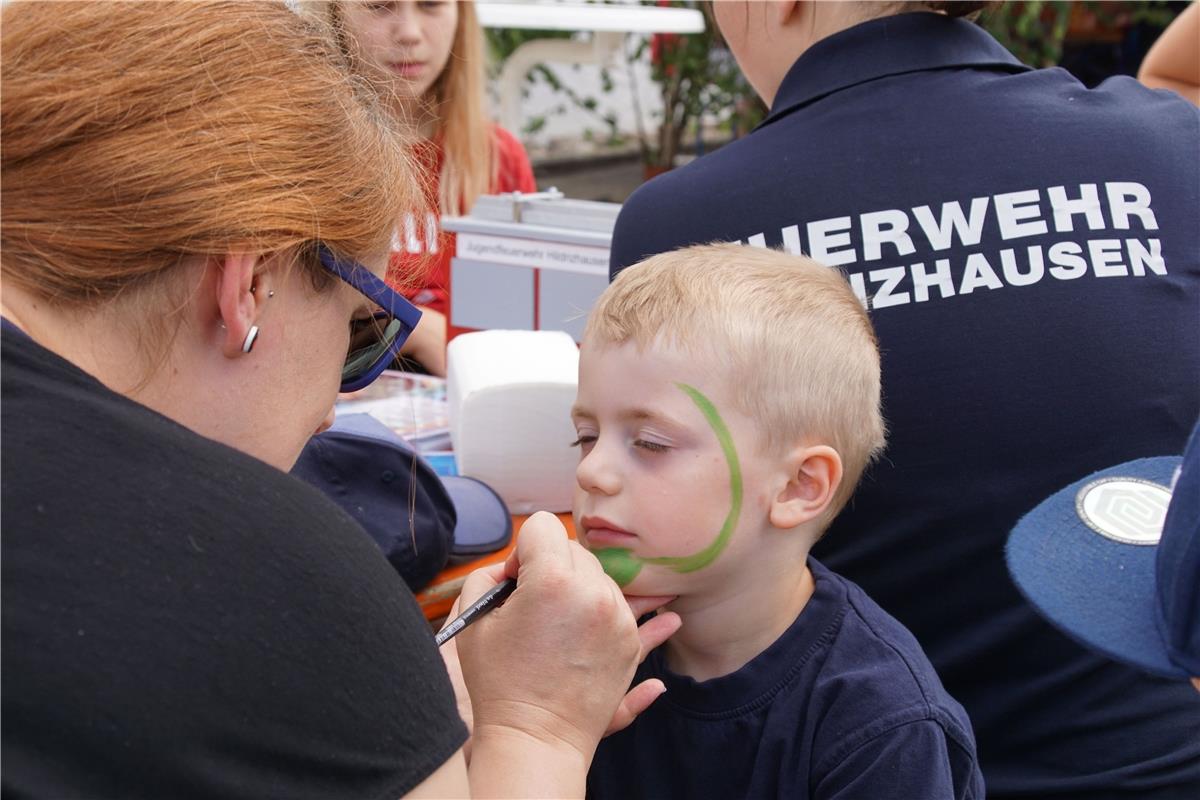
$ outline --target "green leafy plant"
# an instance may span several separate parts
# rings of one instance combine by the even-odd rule
[[[1036,67],[1051,66],[1058,63],[1069,19],[1071,2],[1035,0],[1026,0],[1022,2],[1009,2],[998,4],[986,10],[979,20],[980,24],[1023,63]]]
[[[688,136],[696,134],[704,121],[716,119],[731,137],[749,131],[767,111],[741,73],[724,44],[711,17],[710,4],[684,0],[676,0],[668,5],[702,9],[708,20],[705,32],[685,35],[660,34],[628,37],[619,69],[624,68],[632,90],[638,151],[649,172],[672,167]],[[603,133],[607,145],[622,145],[627,139],[619,130],[616,115],[603,109],[597,97],[579,93],[553,68],[543,63],[531,71],[526,81],[541,80],[566,99],[570,107],[589,116]],[[569,32],[504,29],[488,29],[487,36],[494,63],[500,63],[521,44],[535,38],[571,38]],[[634,65],[649,54],[651,62],[651,76],[659,91],[662,102],[661,110],[646,111],[641,108]],[[600,69],[601,93],[610,94],[615,84],[610,68]],[[531,125],[539,129],[545,125],[544,117],[532,119],[525,132],[532,132]],[[595,132],[587,128],[584,138],[597,139]]]
[[[1113,28],[1142,23],[1159,28],[1165,27],[1177,13],[1166,1],[1152,0],[1145,2],[1100,2],[1096,0],[1069,2],[1062,0],[1017,0],[993,5],[983,12],[978,22],[1022,62],[1035,67],[1049,67],[1059,63],[1072,20],[1082,21],[1095,28]]]
[[[766,109],[744,77],[721,37],[712,15],[711,3],[698,3],[693,0],[674,0],[669,6],[701,8],[707,18],[704,32],[683,35],[661,34],[643,39],[631,56],[634,61],[650,47],[652,77],[660,88],[662,110],[652,134],[640,128],[639,137],[643,161],[649,168],[670,169],[682,148],[685,135],[692,132],[708,118],[719,118],[730,135],[737,135],[753,128],[765,115]]]
[[[588,113],[609,132],[609,140],[614,144],[620,142],[615,115],[602,113],[596,98],[579,94],[566,82],[560,78],[556,70],[545,64],[539,64],[531,70],[525,79],[526,84],[541,80],[570,103],[570,107]],[[571,32],[563,31],[502,28],[487,28],[485,34],[494,71],[498,72],[504,61],[521,45],[532,40],[573,38]],[[521,133],[534,133],[544,128],[547,122],[545,115],[538,115],[528,119],[522,127]],[[613,85],[608,69],[601,69],[602,90],[606,93],[612,91]],[[553,110],[557,113],[567,113],[567,104],[561,104]],[[594,133],[589,129],[585,129],[585,136],[594,137]]]

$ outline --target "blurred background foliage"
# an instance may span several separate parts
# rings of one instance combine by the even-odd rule
[[[613,70],[621,70],[628,83],[635,88],[633,95],[637,148],[649,172],[670,167],[684,147],[686,137],[696,137],[697,146],[703,147],[699,128],[700,120],[715,124],[725,138],[734,138],[752,129],[765,115],[766,109],[743,76],[723,42],[712,16],[711,4],[692,0],[656,0],[655,5],[698,8],[705,14],[707,24],[704,32],[686,35],[672,34],[633,35],[627,36],[622,64],[600,69],[602,91],[607,94],[614,87]],[[570,66],[542,64],[530,72],[527,81],[542,80],[564,98],[557,113],[580,112],[591,116],[609,145],[626,144],[614,114],[605,112],[599,98],[578,93],[564,73]],[[498,65],[525,41],[542,38],[571,38],[570,32],[505,29],[486,30],[492,63]],[[651,76],[663,105],[659,111],[639,108],[637,88],[638,80],[633,65],[649,54]],[[545,123],[544,117],[527,120],[524,130],[527,134],[538,131]]]
[[[1080,79],[1091,86],[1112,74],[1133,74],[1152,41],[1188,3],[1151,0],[1140,2],[1120,2],[1089,0],[1014,0],[994,4],[982,13],[978,22],[1024,63],[1037,67],[1063,66],[1069,69],[1088,60],[1103,62],[1087,67]]]
[[[764,117],[767,110],[737,68],[714,23],[710,3],[693,0],[643,0],[648,4],[698,8],[706,15],[706,31],[695,34],[630,35],[626,40],[623,62],[601,70],[601,91],[607,95],[614,87],[613,72],[619,69],[632,86],[638,85],[633,65],[649,53],[651,76],[662,102],[662,111],[638,109],[635,94],[636,144],[648,173],[670,168],[683,149],[704,150],[706,137],[735,138],[751,130]],[[1158,33],[1189,3],[1184,0],[1146,0],[1139,2],[1113,2],[1109,0],[1015,0],[991,4],[976,20],[1020,60],[1034,67],[1063,66],[1090,87],[1115,74],[1133,74]],[[543,80],[564,99],[554,112],[590,114],[597,128],[585,134],[615,146],[628,144],[612,112],[606,112],[600,98],[579,93],[562,71],[579,67],[543,64],[531,71],[527,81]],[[540,38],[571,38],[569,32],[508,29],[486,30],[493,63],[498,65],[523,42]],[[537,132],[545,123],[544,117],[528,119],[523,132]]]

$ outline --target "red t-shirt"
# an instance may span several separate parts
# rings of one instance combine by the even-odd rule
[[[416,304],[430,308],[449,316],[450,261],[455,252],[455,234],[441,230],[439,219],[434,212],[429,212],[423,220],[408,214],[396,234],[388,270],[388,282]],[[536,192],[534,176],[526,151],[518,139],[502,127],[493,123],[492,130],[498,158],[497,180],[489,188],[489,193],[522,192]],[[428,187],[431,207],[435,209],[444,154],[440,141],[429,140],[417,145],[415,155],[430,182]],[[414,284],[412,275],[424,276]]]

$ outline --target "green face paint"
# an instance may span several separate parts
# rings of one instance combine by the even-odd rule
[[[643,562],[635,556],[628,548],[611,547],[597,550],[593,552],[600,562],[605,573],[611,577],[618,585],[623,587],[630,583],[635,578],[642,568]]]
[[[714,432],[720,444],[730,472],[731,506],[720,531],[714,541],[699,552],[686,556],[640,558],[626,548],[605,548],[594,552],[606,573],[620,586],[627,586],[639,573],[644,563],[667,567],[679,573],[689,573],[710,565],[726,547],[736,526],[742,505],[743,485],[740,465],[731,434],[711,401],[695,388],[679,382],[678,387],[689,396],[702,413]]]

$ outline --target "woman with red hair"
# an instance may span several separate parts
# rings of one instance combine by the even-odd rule
[[[283,3],[215,1],[202,3],[9,3],[2,9],[0,258],[3,286],[3,794],[27,797],[362,797],[581,794],[586,768],[601,733],[658,694],[653,685],[623,701],[641,647],[634,615],[613,584],[548,514],[526,524],[513,562],[469,577],[463,593],[469,601],[508,575],[520,581],[508,604],[454,640],[475,723],[470,763],[450,677],[412,596],[363,530],[322,495],[286,473],[310,436],[330,423],[336,394],[367,385],[391,360],[421,314],[381,280],[397,218],[417,201],[412,166],[387,114],[341,67],[323,32],[310,29]]]

